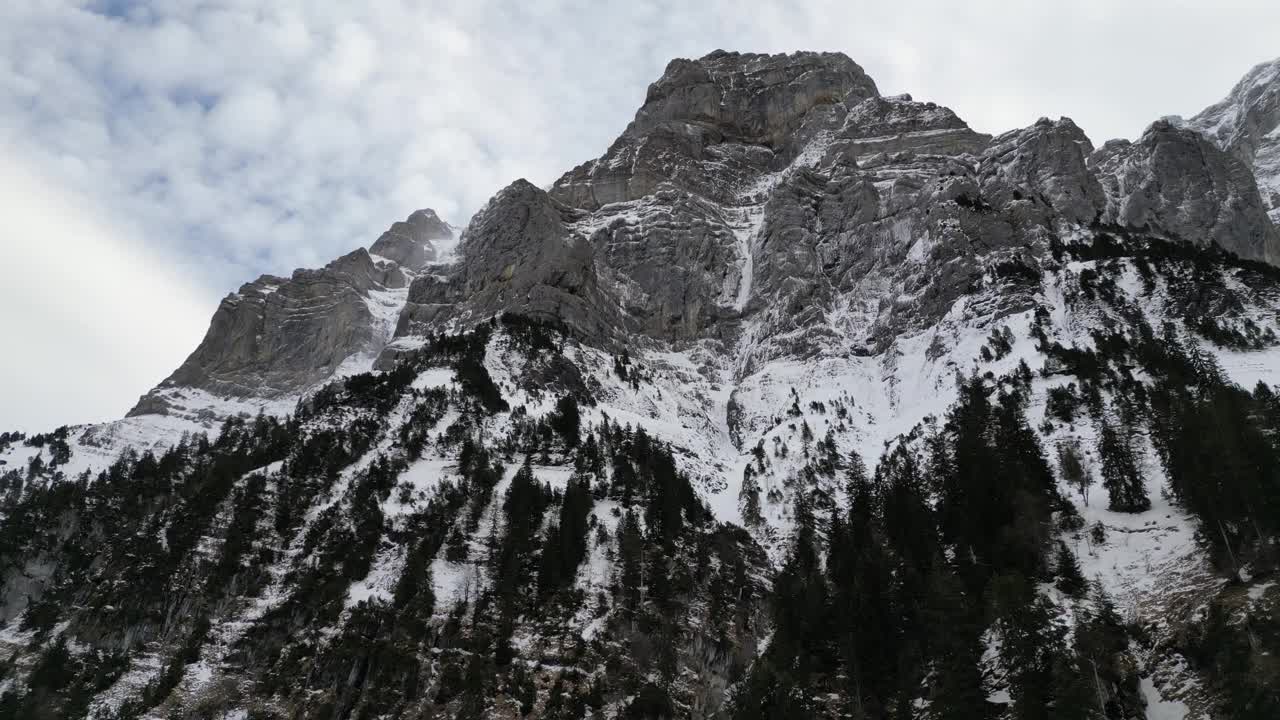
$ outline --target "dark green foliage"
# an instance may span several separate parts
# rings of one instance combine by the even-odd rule
[[[637,515],[629,509],[624,516],[618,535],[618,552],[621,571],[621,587],[626,604],[633,609],[639,608],[643,583],[644,553],[644,539]]]
[[[1048,389],[1046,411],[1048,416],[1068,424],[1073,423],[1081,403],[1076,394],[1076,387],[1073,382],[1065,386],[1058,386]]]
[[[544,597],[570,584],[574,578],[578,567],[586,557],[588,549],[588,516],[594,503],[588,479],[583,475],[575,473],[568,483],[561,503],[558,521],[551,526],[543,546],[540,565],[539,588]]]
[[[571,395],[565,395],[558,400],[555,409],[549,418],[549,422],[552,428],[560,438],[565,448],[573,448],[578,445],[580,434],[580,412],[577,400]]]
[[[760,502],[760,490],[759,485],[755,478],[756,472],[754,467],[749,464],[744,467],[742,485],[739,492],[739,499],[743,521],[748,526],[758,526],[763,520]]]
[[[834,511],[824,525],[813,516],[811,497],[802,482],[794,490],[796,534],[792,550],[774,582],[773,639],[734,698],[735,717],[801,717],[916,718],[919,704],[927,701],[932,718],[994,719],[999,709],[988,702],[983,678],[984,630],[993,629],[1001,633],[1016,718],[1071,717],[1062,704],[1084,686],[1052,606],[1035,585],[1054,576],[1079,595],[1083,582],[1073,556],[1051,558],[1054,511],[1064,506],[1039,440],[1024,416],[1023,382],[1017,374],[994,388],[977,376],[966,380],[945,424],[894,446],[881,460],[872,479],[855,456],[847,461],[848,514]],[[825,546],[826,565],[817,560]]]
[[[1048,537],[1050,512],[1058,502],[1053,476],[1034,433],[1027,424],[1019,393],[1001,393],[994,408],[989,399],[990,392],[981,378],[974,377],[962,383],[960,397],[949,414],[942,445],[933,466],[941,470],[938,511],[944,538],[957,546],[958,552],[971,555],[992,573],[1012,570],[1035,577],[1043,572],[1043,549]]]
[[[415,396],[416,402],[405,422],[399,429],[399,442],[410,459],[415,459],[421,456],[429,439],[429,434],[443,416],[448,404],[447,393],[441,388],[430,388]]]
[[[1279,605],[1273,601],[1258,609],[1242,611],[1230,594],[1221,594],[1210,602],[1203,620],[1193,626],[1187,652],[1195,664],[1207,670],[1214,688],[1219,694],[1218,709],[1222,717],[1258,720],[1280,716],[1280,668],[1275,659],[1280,643]]]
[[[1077,598],[1083,597],[1087,589],[1087,583],[1082,573],[1076,556],[1064,542],[1058,541],[1055,561],[1056,587],[1065,594]]]
[[[559,346],[570,333],[570,329],[557,318],[546,319],[530,317],[516,313],[507,312],[502,314],[500,321],[503,328],[516,345],[523,347],[528,353],[551,352],[559,352]]]
[[[502,506],[505,519],[505,532],[493,562],[494,594],[504,619],[510,619],[519,606],[519,596],[531,580],[534,567],[533,539],[545,509],[551,500],[551,490],[535,478],[528,457],[513,477]]]
[[[468,533],[473,533],[479,527],[480,517],[491,498],[493,489],[502,478],[503,471],[486,448],[468,438],[463,443],[458,456],[458,472],[466,481],[472,500],[469,513],[467,517],[466,529]]]
[[[1145,480],[1141,472],[1131,432],[1123,427],[1117,429],[1107,422],[1101,426],[1098,452],[1101,460],[1102,484],[1108,493],[1110,510],[1122,512],[1141,512],[1150,508],[1150,502],[1145,489]]]
[[[1151,400],[1156,418],[1152,435],[1160,452],[1174,497],[1200,518],[1202,536],[1220,552],[1219,563],[1229,566],[1237,561],[1232,556],[1252,555],[1266,546],[1266,539],[1280,531],[1280,457],[1278,453],[1273,397],[1267,389],[1255,395],[1214,380],[1217,373],[1211,373],[1195,387],[1177,386],[1171,382],[1158,385]]]
[[[509,410],[509,406],[481,361],[471,357],[464,357],[454,361],[453,368],[459,383],[465,392],[472,396],[479,402],[480,406],[490,413]]]
[[[0,698],[0,720],[59,720],[63,718],[84,717],[94,696],[110,687],[128,667],[124,655],[96,650],[81,654],[72,654],[68,648],[65,636],[60,636],[46,647],[36,660],[26,679],[25,687],[21,693],[8,689]],[[12,670],[5,665],[6,672]]]
[[[987,588],[988,603],[994,619],[993,626],[999,633],[1002,641],[1000,659],[1010,683],[1013,702],[1013,717],[1023,720],[1046,718],[1053,703],[1054,671],[1065,669],[1061,661],[1067,652],[1064,641],[1065,630],[1052,622],[1052,604],[1025,578],[1016,574],[995,577]]]
[[[646,683],[636,697],[626,709],[624,716],[627,720],[663,720],[676,717],[675,707],[667,692],[653,683]]]

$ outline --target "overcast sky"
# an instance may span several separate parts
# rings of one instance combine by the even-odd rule
[[[374,239],[390,223],[426,206],[459,225],[495,191],[520,176],[541,185],[603,150],[623,128],[671,57],[698,57],[717,48],[771,53],[807,49],[843,51],[862,65],[886,94],[905,92],[949,106],[978,130],[994,133],[1030,124],[1041,116],[1071,116],[1097,144],[1111,137],[1135,137],[1151,121],[1165,114],[1191,115],[1222,96],[1254,64],[1280,55],[1280,3],[1081,0],[1074,2],[879,2],[751,2],[740,0],[597,2],[510,0],[320,2],[316,0],[4,0],[0,5],[0,321],[0,428],[37,429],[116,417],[177,365],[198,342],[220,297],[258,275],[317,265]]]

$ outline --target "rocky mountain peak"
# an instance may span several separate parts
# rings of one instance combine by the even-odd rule
[[[1280,260],[1280,239],[1259,193],[1260,178],[1256,178],[1250,167],[1219,147],[1198,130],[1165,118],[1152,123],[1136,143],[1108,143],[1090,157],[1090,167],[1098,176],[1108,197],[1104,220],[1132,227],[1146,227],[1199,246],[1214,245],[1244,258],[1274,263]]]
[[[1003,206],[1017,195],[1033,194],[1074,223],[1089,223],[1097,217],[1104,204],[1104,194],[1098,179],[1088,170],[1087,159],[1093,151],[1093,146],[1084,133],[1071,119],[1063,117],[1056,121],[1042,117],[1032,126],[1002,134],[994,139],[981,164],[983,195],[994,205]]]
[[[418,270],[438,258],[438,250],[435,243],[451,240],[454,233],[452,226],[440,219],[433,209],[422,209],[414,212],[404,221],[396,222],[370,246],[369,253],[388,259],[409,270]]]
[[[1221,147],[1231,152],[1244,162],[1251,163],[1265,138],[1280,126],[1280,58],[1254,66],[1238,83],[1224,99],[1200,112],[1189,121],[1190,125],[1204,134]]]
[[[1251,168],[1263,201],[1273,222],[1280,222],[1280,58],[1254,66],[1236,85],[1226,97],[1193,117],[1186,125],[1202,133],[1217,146]]]
[[[663,125],[682,124],[696,127],[727,140],[777,147],[797,128],[807,113],[817,106],[841,102],[851,104],[879,94],[874,81],[853,61],[842,53],[803,52],[776,55],[746,54],[719,50],[696,60],[677,59],[671,62],[661,77],[649,87],[645,102],[628,131],[627,135],[642,136]]]
[[[879,94],[874,82],[857,64],[843,54],[806,52],[772,55],[715,52],[696,60],[674,59],[660,78],[650,86],[644,102],[633,121],[602,157],[584,164],[565,174],[552,188],[552,196],[569,206],[589,209],[650,195],[663,183],[726,200],[739,193],[763,172],[789,164],[818,131],[838,126],[848,108]]]

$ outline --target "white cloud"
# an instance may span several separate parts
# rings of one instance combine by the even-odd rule
[[[220,99],[210,113],[210,130],[216,140],[229,147],[250,152],[256,152],[273,142],[282,123],[282,109],[275,90],[258,85],[248,84],[237,89]]]
[[[3,310],[0,359],[0,428],[38,431],[64,424],[108,420],[124,414],[146,388],[163,379],[203,336],[204,322],[217,303],[211,294],[196,291],[190,280],[172,272],[172,265],[145,253],[116,223],[92,208],[92,201],[54,188],[19,161],[16,148],[4,148],[7,162],[0,165],[0,217],[4,217],[4,239],[0,247],[0,267],[6,268],[0,286],[0,306]]]
[[[494,192],[520,176],[542,185],[603,150],[627,123],[670,58],[702,55],[716,48],[769,52],[811,49],[844,51],[865,67],[885,93],[905,92],[950,106],[980,131],[995,132],[1030,124],[1039,116],[1070,115],[1095,141],[1138,134],[1149,121],[1168,113],[1190,114],[1221,97],[1252,64],[1274,56],[1280,5],[1268,1],[1210,3],[1090,0],[1069,4],[900,0],[896,2],[653,0],[624,3],[404,0],[353,3],[312,0],[8,0],[0,5],[0,143],[20,147],[48,187],[97,205],[128,221],[148,255],[171,258],[174,272],[225,292],[263,272],[286,274],[297,266],[314,266],[375,238],[385,227],[420,207],[432,207],[459,224]],[[19,273],[38,276],[43,269],[24,264]],[[28,253],[12,262],[36,263]]]

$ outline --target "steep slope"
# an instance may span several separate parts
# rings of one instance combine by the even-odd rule
[[[223,299],[201,344],[174,373],[140,401],[129,415],[162,414],[181,411],[184,392],[201,391],[220,397],[274,399],[297,395],[345,373],[364,371],[388,341],[407,294],[408,283],[438,257],[434,243],[452,240],[452,229],[430,210],[419,210],[403,222],[397,222],[367,250],[360,248],[317,270],[299,269],[289,279],[265,275]]]
[[[1220,148],[1229,153],[1251,168],[1257,180],[1259,189],[1273,220],[1280,221],[1280,132],[1276,132],[1280,126],[1280,59],[1255,65],[1223,100],[1207,108],[1187,122],[1188,126],[1202,133]]]
[[[1275,235],[1247,163],[1190,128],[1157,121],[1139,140],[1095,147],[1066,117],[991,137],[972,131],[952,110],[905,96],[885,97],[850,59],[832,54],[755,55],[719,52],[670,64],[627,129],[602,157],[571,170],[545,191],[521,180],[500,191],[463,231],[456,254],[437,251],[453,231],[427,210],[395,225],[371,247],[290,279],[263,278],[225,300],[202,347],[123,422],[0,441],[5,519],[0,528],[4,675],[0,715],[68,717],[944,717],[964,709],[976,717],[1239,717],[1280,707],[1270,654],[1280,650],[1274,585],[1280,418],[1271,384],[1279,377],[1280,288]]]

